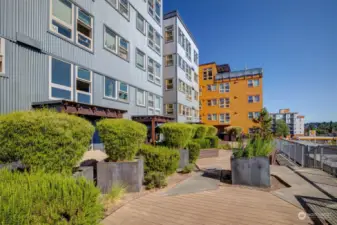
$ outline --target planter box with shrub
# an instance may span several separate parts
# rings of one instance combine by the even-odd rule
[[[181,169],[188,165],[189,163],[190,158],[189,154],[189,150],[184,149],[180,149],[179,152],[180,157],[179,164],[179,168]]]
[[[145,141],[147,130],[146,126],[140,123],[134,121],[123,119],[105,119],[97,122],[97,127],[101,139],[104,145],[105,151],[108,157],[105,161],[102,161],[97,164],[97,183],[99,188],[105,193],[109,191],[114,184],[121,183],[126,186],[128,191],[141,191],[142,182],[144,177],[144,169],[143,160],[134,160],[141,144]]]

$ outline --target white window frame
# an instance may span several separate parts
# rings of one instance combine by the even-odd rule
[[[260,102],[261,98],[260,100],[260,96],[261,95],[254,95],[253,98],[253,102],[256,103]],[[258,99],[258,101],[256,101],[256,97],[258,96],[259,101]]]
[[[174,115],[174,106],[171,102],[170,104],[165,104],[165,114],[168,115]],[[169,113],[170,110],[171,113]],[[172,107],[167,107],[170,106]]]
[[[175,42],[174,41],[174,25],[170,25],[166,27],[165,28],[165,43]],[[171,33],[173,34],[169,36],[166,34]],[[170,38],[170,39],[167,38],[171,37]]]
[[[199,76],[195,71],[194,73],[194,80],[198,85],[199,81]]]
[[[253,87],[253,80],[248,80],[247,83],[248,83],[248,87]]]
[[[152,58],[148,57],[148,67],[151,65],[150,60],[154,61],[153,62],[153,72],[152,74],[148,68],[148,82],[149,81],[158,85],[161,86],[161,69],[162,69],[160,64],[154,60]],[[157,74],[157,69],[159,65],[159,74]],[[149,76],[153,76],[153,80],[149,78],[151,77]]]
[[[142,51],[140,49],[136,48],[135,55],[135,61],[136,67],[140,68],[138,69],[146,70],[146,65],[147,67],[146,60],[147,62],[146,58],[147,58],[146,54]],[[144,66],[142,68],[137,62],[137,57],[138,53],[141,53],[143,56],[143,62]]]
[[[171,55],[166,55],[165,58],[165,66],[167,67],[174,66],[174,58],[173,54],[169,54]]]
[[[117,54],[118,52],[118,45],[119,35],[111,29],[109,27],[105,26],[104,27],[104,36],[103,34],[104,38],[103,36],[104,40],[104,48],[108,51],[113,52],[111,53]],[[110,35],[111,34],[107,34],[107,30],[108,30],[115,35],[115,51],[106,46],[106,35]]]
[[[118,100],[124,102],[128,102],[129,100],[129,85],[127,83],[119,81],[118,84],[118,89],[117,96]],[[127,94],[127,98],[126,100],[119,97],[119,94],[120,92],[125,93]],[[124,91],[120,89],[120,85],[123,84],[121,83],[126,84],[127,90],[128,91]]]
[[[113,99],[113,100],[117,100],[118,96],[117,97],[118,92],[118,88],[117,84],[118,86],[118,81],[112,78],[104,76],[104,98]],[[115,84],[115,97],[107,96],[106,95],[106,89],[105,91],[106,83],[106,79],[114,80]]]
[[[225,113],[225,121],[226,123],[230,123],[231,117],[230,118],[230,113]],[[227,119],[228,116],[229,119]]]
[[[0,74],[5,74],[6,71],[5,66],[6,68],[6,63],[5,48],[5,39],[1,38],[0,39],[0,55],[2,58],[2,71],[1,69]]]
[[[125,6],[122,2],[123,0],[118,0],[118,9],[121,15],[128,19],[129,19],[130,15],[130,7],[129,0],[125,0],[127,2],[127,6]],[[127,11],[127,15],[123,13],[121,9],[121,4],[123,8],[124,7],[125,7]]]
[[[151,93],[148,92],[148,100],[147,98],[148,105],[148,109],[150,112],[150,110],[154,112],[155,102],[155,95]],[[150,102],[154,102],[153,103],[152,105],[154,106],[149,106],[151,105]],[[152,100],[150,100],[150,96],[152,96]]]
[[[129,61],[130,53],[130,42],[124,38],[120,36],[119,35],[118,42],[118,56],[124,60]],[[127,57],[126,59],[121,56],[121,52],[120,49],[122,49],[126,51],[127,53]],[[127,43],[127,47],[126,49],[120,44],[121,40],[123,40]]]
[[[161,110],[162,98],[161,100],[160,96],[154,95],[154,105],[155,113],[156,115],[160,115],[161,114]],[[159,99],[159,108],[156,107],[156,99]],[[156,114],[157,113],[159,114]]]
[[[146,92],[144,90],[138,89],[136,91],[136,105],[139,106],[146,107]],[[139,92],[143,92],[143,102],[145,103],[142,104],[138,103],[138,96]]]
[[[207,120],[212,121],[212,114],[208,114],[207,116]]]
[[[219,123],[225,123],[225,115],[226,114],[223,113],[219,114]]]
[[[211,91],[213,91],[213,92],[217,90],[217,86],[218,85],[215,84],[211,85]]]
[[[104,49],[105,49],[110,52],[116,55],[122,59],[128,62],[129,62],[130,56],[130,42],[126,39],[122,37],[113,30],[107,26],[105,24],[104,26],[104,33],[103,37],[104,45]],[[115,51],[107,47],[105,41],[106,43],[106,39],[107,31],[108,30],[116,36],[116,42],[115,40],[116,49]],[[125,49],[127,53],[127,57],[126,59],[122,57],[120,52],[120,48]],[[127,41],[127,49],[126,49],[120,45],[120,42],[122,38],[126,43]]]
[[[136,26],[137,30],[139,30],[142,34],[146,35],[146,22],[144,17],[138,12],[137,11],[136,22]],[[143,21],[143,28],[142,30],[137,26],[138,22],[138,18],[139,19]]]
[[[71,102],[73,99],[74,89],[73,78],[74,76],[73,71],[74,65],[63,60],[56,58],[55,59],[71,65],[71,75],[70,73],[71,79],[71,87],[69,87],[62,85],[52,83],[52,61],[53,57],[49,56],[49,99],[54,100],[60,100],[61,98],[52,97],[52,88],[62,89],[63,90],[70,91],[71,93]]]
[[[252,120],[253,118],[254,120],[254,112],[248,112],[248,119]],[[251,115],[251,116],[250,117],[250,115]]]
[[[173,82],[173,78],[169,78],[171,79],[165,79],[165,89],[166,91],[171,90],[173,90],[174,86]],[[168,88],[168,81],[171,80],[171,83],[172,87],[170,88]]]
[[[252,95],[248,96],[248,102],[249,104],[254,103],[254,96],[250,96]],[[250,101],[250,97],[252,100],[253,101]]]
[[[91,51],[93,51],[94,39],[93,40],[94,34],[94,25],[93,16],[91,15],[87,12],[81,8],[79,7],[77,7],[76,10],[76,44],[80,45],[82,47]],[[79,19],[79,11],[81,11],[91,17],[91,23],[90,27]],[[91,29],[91,37],[87,37],[87,36],[78,31],[78,22],[80,21],[81,25]],[[88,39],[90,40],[91,44],[90,48],[87,47],[83,45],[78,41],[79,37],[79,35],[83,36]]]
[[[225,93],[225,87],[224,83],[220,83],[219,86],[219,93]]]
[[[93,98],[93,91],[92,86],[93,88],[92,81],[92,71],[85,68],[79,66],[75,66],[76,81],[75,84],[75,101],[78,102],[78,98],[77,93],[79,93],[90,96],[90,104],[92,104]],[[83,82],[91,84],[90,85],[90,93],[77,90],[77,80],[79,80]],[[78,69],[80,68],[86,70],[90,72],[90,81],[83,79],[78,77]]]
[[[72,24],[70,25],[66,23],[60,19],[54,16],[53,14],[53,10],[52,8],[53,4],[53,0],[51,0],[49,1],[50,7],[49,11],[50,17],[49,26],[49,30],[59,36],[71,41],[73,41],[74,35],[74,28],[75,6],[71,1],[67,0],[65,1],[67,1],[71,4],[72,8],[71,10],[72,14]],[[53,26],[52,21],[54,20],[62,26],[63,26],[71,30],[71,37],[69,38],[61,34],[54,29]]]
[[[217,121],[218,116],[216,115],[218,114],[214,113],[212,115],[212,121]],[[215,115],[215,119],[214,117]]]
[[[157,32],[152,25],[148,23],[147,35],[148,41],[148,46],[153,50],[160,55],[161,55],[161,37],[160,33]],[[160,41],[159,45],[157,44],[156,39],[158,35],[159,37],[159,43]],[[151,33],[153,37],[153,39],[148,36],[150,36],[149,33]],[[153,32],[150,31],[152,30]]]
[[[148,2],[147,6],[149,15],[160,25],[161,23],[161,15],[158,15],[156,12],[156,3],[158,2],[160,5],[160,13],[162,13],[162,4],[161,0],[148,0]],[[150,4],[151,1],[153,5]]]

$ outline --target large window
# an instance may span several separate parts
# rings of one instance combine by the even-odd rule
[[[223,83],[219,84],[219,92],[222,93],[229,92],[230,91],[230,87],[229,83]]]
[[[174,113],[174,111],[173,104],[165,104],[165,114],[168,115],[173,115]]]
[[[260,116],[260,112],[249,112],[248,114],[248,118],[252,120],[253,119],[258,119]]]
[[[173,55],[169,55],[165,56],[165,66],[169,67],[167,66],[173,66],[174,64],[174,60]]]
[[[5,73],[5,40],[1,38],[0,39],[0,74],[3,73]]]
[[[137,13],[136,22],[136,26],[139,31],[145,35],[145,29],[146,25],[145,20],[139,13]]]
[[[76,101],[79,102],[89,104],[93,103],[92,102],[92,75],[91,71],[88,70],[80,67],[77,67],[76,70]]]
[[[230,121],[230,114],[228,113],[221,113],[223,114],[219,114],[219,122],[222,123],[229,123]]]
[[[117,97],[117,84],[116,80],[106,77],[105,76],[104,83],[104,96],[107,98],[116,99]]]
[[[183,45],[184,36],[180,28],[178,28],[178,43],[181,45]]]
[[[145,53],[141,51],[138,49],[136,49],[136,66],[141,69],[145,70],[146,68],[146,57]]]
[[[120,82],[119,81],[118,97],[118,99],[124,101],[128,101],[128,85],[126,83]]]
[[[175,41],[174,40],[174,32],[173,25],[165,27],[165,41],[166,43],[171,42]]]
[[[198,53],[194,50],[194,62],[196,65],[200,65],[198,64],[199,62],[199,57]]]
[[[260,102],[260,95],[256,95],[252,96],[248,96],[248,103],[255,103]]]
[[[161,0],[148,0],[148,10],[149,14],[153,17],[158,24],[160,24],[161,20],[160,17],[161,19]]]
[[[74,10],[74,6],[70,1],[66,0],[50,0],[51,12],[51,16],[50,29],[54,32],[59,34],[68,39],[73,40],[73,24]]]
[[[129,1],[127,0],[105,0],[109,3],[124,16],[124,17],[129,18]]]
[[[230,104],[230,99],[228,98],[220,98],[219,101],[219,107],[222,108],[229,108]]]
[[[155,114],[158,115],[161,113],[161,98],[159,96],[155,96]]]
[[[203,71],[203,80],[212,80],[213,76],[212,75],[212,68],[205,68]]]
[[[173,88],[173,79],[166,79],[165,82],[165,86],[166,90],[172,90]]]
[[[148,60],[148,80],[155,83],[159,85],[161,85],[161,68],[160,64],[155,61],[149,57]]]
[[[161,38],[160,34],[156,31],[155,30],[149,23],[148,26],[148,46],[153,49],[153,50],[159,54],[161,53]]]
[[[79,8],[77,8],[77,40],[76,38],[77,43],[81,45],[90,50],[93,50],[93,19],[90,15]]]
[[[255,87],[259,86],[260,82],[258,79],[254,79],[256,80],[248,80],[248,87]]]
[[[51,63],[50,70],[50,98],[53,99],[63,99],[72,100],[73,81],[72,76],[73,78],[73,65],[60,60],[54,58],[50,58],[50,65]]]
[[[217,120],[217,114],[212,114],[212,120],[215,121]]]
[[[145,91],[143,90],[137,89],[136,95],[137,105],[141,106],[145,106],[146,102],[145,104]]]
[[[113,31],[107,27],[105,25],[104,34],[104,46],[107,50],[116,54],[122,58],[126,60],[130,59],[129,58],[129,42],[123,38],[119,36]]]

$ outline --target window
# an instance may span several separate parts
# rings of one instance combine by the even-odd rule
[[[161,65],[149,57],[148,58],[148,80],[155,83],[159,85],[161,84]]]
[[[172,90],[173,88],[173,79],[167,79],[166,78],[165,83],[166,90]]]
[[[165,41],[166,43],[171,42],[175,41],[174,40],[174,36],[173,25],[169,26],[165,28]]]
[[[145,19],[138,13],[137,12],[136,23],[136,27],[139,31],[145,35]]]
[[[213,76],[212,78],[212,68],[207,68],[203,70],[203,80],[212,80]]]
[[[254,98],[254,102],[260,102],[260,96],[259,95],[255,95]]]
[[[117,91],[116,84],[116,80],[106,77],[105,76],[104,83],[104,96],[108,98],[116,99],[117,97]]]
[[[260,102],[260,96],[258,95],[254,95],[256,96],[248,96],[248,103],[253,103]]]
[[[257,119],[260,117],[260,112],[254,112],[254,118]]]
[[[253,80],[248,80],[248,87],[253,87]]]
[[[217,100],[215,99],[210,99],[212,100],[207,100],[208,107],[209,106],[215,106],[217,104]]]
[[[256,79],[254,80],[248,80],[248,87],[255,87],[259,86],[260,81]]]
[[[72,40],[73,38],[73,24],[74,6],[70,1],[66,0],[49,0],[52,2],[50,3],[51,9],[51,16],[50,29],[54,32],[68,39]]]
[[[214,106],[216,106],[217,102],[217,99],[212,99],[211,101],[211,105]]]
[[[127,41],[123,38],[119,36],[113,31],[107,27],[105,27],[104,32],[104,47],[109,51],[119,55],[122,58],[126,60],[128,60],[129,56],[129,42]],[[118,44],[118,49],[117,46],[117,42]]]
[[[216,88],[216,84],[214,85],[207,85],[208,92],[209,91],[216,91],[217,87]]]
[[[161,19],[161,0],[148,0],[148,11],[150,15],[154,18],[156,22],[160,24],[161,20],[160,17]]]
[[[166,115],[173,115],[173,111],[174,113],[173,109],[174,110],[173,108],[173,104],[166,104],[165,107],[165,111]]]
[[[148,25],[148,46],[158,53],[159,55],[161,52],[161,37],[159,33],[155,31],[153,27],[149,24]]]
[[[212,114],[212,120],[215,121],[217,120],[217,114]]]
[[[92,75],[91,71],[87,70],[83,68],[77,67],[76,70],[76,101],[83,103],[90,104],[92,103],[92,83],[91,85],[92,79]]]
[[[207,118],[208,120],[212,120],[212,115],[210,114],[208,114]]]
[[[93,50],[93,19],[90,15],[79,8],[77,8],[77,43],[81,45],[90,50]]]
[[[146,64],[145,62],[146,58],[145,53],[141,51],[138,49],[136,49],[136,66],[141,69],[145,70],[145,64]]]
[[[127,0],[105,0],[109,3],[124,16],[124,17],[129,18],[129,1]],[[118,6],[117,4],[118,1]]]
[[[254,116],[253,112],[248,112],[248,117],[251,121],[254,117]]]
[[[225,114],[219,114],[219,121],[220,123],[224,123],[225,121]]]
[[[199,80],[199,75],[196,73],[194,73],[194,80],[197,84]]]
[[[72,100],[72,91],[73,83],[72,79],[73,75],[72,70],[73,72],[73,65],[60,60],[55,59],[50,57],[50,65],[51,63],[50,70],[50,98],[53,99],[63,99]]]
[[[183,115],[184,107],[182,104],[179,104],[179,115]]]
[[[161,113],[161,100],[159,96],[155,96],[155,114],[158,115]]]
[[[226,116],[225,119],[226,123],[229,123],[230,121],[230,115],[231,114],[227,113],[224,115]]]
[[[197,66],[198,64],[199,58],[198,54],[194,49],[194,62]]]
[[[192,101],[192,87],[191,87],[186,84],[186,96],[187,100]]]
[[[183,34],[180,28],[178,28],[178,43],[181,45],[183,45],[183,38],[184,40]]]
[[[136,95],[137,105],[141,106],[145,106],[145,91],[143,90],[137,89]]]
[[[221,83],[219,86],[219,91],[220,93],[229,92],[230,90],[230,88],[229,83]]]
[[[169,55],[165,56],[165,65],[168,66],[173,66],[174,64],[174,62],[173,55]]]
[[[153,108],[154,106],[154,95],[150,93],[148,95],[148,106],[149,108]]]
[[[128,101],[128,85],[126,83],[120,82],[119,83],[118,98],[120,100],[124,101]]]
[[[230,104],[230,99],[228,98],[220,98],[219,101],[219,107],[222,108],[229,108]]]
[[[181,56],[180,55],[176,55],[178,56],[178,64],[180,68],[183,68],[183,60]]]
[[[199,93],[196,91],[194,91],[194,99],[198,101],[199,99]]]
[[[0,74],[3,73],[5,73],[5,39],[1,39],[0,37]]]
[[[230,121],[230,114],[228,113],[222,113],[224,114],[220,114],[219,117],[219,122],[222,123],[229,123]]]
[[[117,1],[119,0],[107,0],[113,7],[117,8]]]
[[[253,96],[248,96],[248,103],[253,103]]]

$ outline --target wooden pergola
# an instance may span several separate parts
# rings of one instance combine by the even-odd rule
[[[132,120],[136,121],[137,122],[142,123],[148,126],[150,126],[152,144],[155,144],[156,142],[156,134],[155,130],[158,124],[160,124],[174,121],[174,119],[173,117],[158,115],[141,115],[139,116],[132,116]]]

